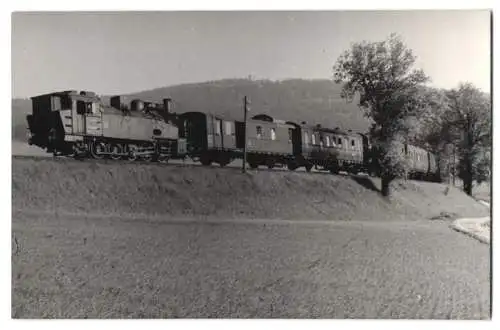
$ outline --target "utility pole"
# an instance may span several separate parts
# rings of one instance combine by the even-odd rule
[[[455,183],[456,169],[456,147],[454,143],[453,146],[453,175],[452,179],[453,187],[455,187]]]
[[[247,153],[247,112],[249,111],[249,107],[247,106],[251,103],[250,102],[246,95],[245,97],[244,95],[244,140],[243,152],[243,156],[242,173],[246,173]]]

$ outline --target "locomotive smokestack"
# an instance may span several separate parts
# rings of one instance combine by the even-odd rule
[[[163,101],[164,109],[166,113],[166,114],[170,114],[171,112],[171,105],[172,99],[170,98],[167,98],[163,99]]]

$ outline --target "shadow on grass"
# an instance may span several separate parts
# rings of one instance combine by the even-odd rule
[[[375,186],[372,181],[371,178],[367,177],[353,176],[351,178],[356,182],[362,186],[368,189],[376,192],[381,193],[380,189]]]

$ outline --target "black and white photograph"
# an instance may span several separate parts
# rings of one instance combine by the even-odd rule
[[[10,319],[247,319],[492,320],[492,236],[493,118],[492,114],[493,14],[492,8],[455,10],[140,10],[46,11],[15,10],[11,14],[11,218],[9,232],[11,242]]]

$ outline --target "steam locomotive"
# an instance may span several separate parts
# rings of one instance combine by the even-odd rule
[[[122,104],[119,95],[110,99],[110,106],[104,105],[94,92],[63,91],[32,97],[32,114],[27,116],[28,125],[30,134],[29,142],[57,155],[73,155],[83,157],[122,159],[126,158],[130,160],[142,159],[164,162],[171,158],[184,158],[186,154],[186,139],[179,139],[178,128],[173,122],[176,117],[169,112],[169,105],[170,99],[165,99],[163,104],[133,100],[129,106]]]
[[[380,169],[368,137],[364,134],[338,128],[330,128],[276,119],[266,114],[255,115],[245,123],[209,113],[199,112],[171,113],[171,99],[163,99],[163,103],[146,102],[135,98],[128,104],[123,103],[120,96],[111,97],[109,105],[105,105],[95,93],[86,91],[63,91],[32,97],[33,112],[27,118],[30,136],[29,143],[45,149],[55,155],[70,155],[78,157],[106,158],[166,162],[170,159],[184,159],[188,157],[207,166],[214,163],[224,166],[236,159],[242,159],[245,142],[247,151],[247,161],[250,167],[266,166],[270,169],[279,166],[293,170],[303,167],[309,172],[312,168],[333,173],[344,171],[351,173],[365,172],[374,175],[378,174]],[[405,144],[401,151],[410,161],[410,178],[439,181],[439,171],[435,156],[422,148]]]

